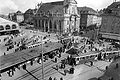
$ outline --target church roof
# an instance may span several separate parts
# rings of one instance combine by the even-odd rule
[[[62,12],[63,8],[63,5],[64,1],[59,1],[55,2],[45,3],[42,4],[37,13],[45,12],[46,14],[49,10],[49,12],[53,12],[53,13],[57,11],[58,12]]]

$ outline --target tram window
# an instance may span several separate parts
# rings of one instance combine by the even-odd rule
[[[79,58],[76,59],[79,60]]]
[[[97,57],[97,55],[94,56]]]
[[[6,25],[5,29],[6,27],[6,30],[10,29],[10,25]]]
[[[89,57],[92,58],[94,56],[92,55]]]
[[[90,56],[86,56],[87,60],[89,57]]]
[[[117,54],[117,52],[112,53],[115,54]]]
[[[4,30],[4,28],[1,24],[0,26],[0,30]]]
[[[109,53],[106,54],[109,55]]]
[[[90,58],[94,57],[94,55],[91,55]]]
[[[85,59],[85,57],[82,57],[82,59]]]
[[[84,58],[80,57],[80,61],[81,60]]]
[[[12,26],[12,29],[16,29],[16,25],[14,23]]]

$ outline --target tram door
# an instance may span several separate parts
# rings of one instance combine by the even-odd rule
[[[102,58],[102,54],[100,54],[102,53],[98,54],[98,60],[101,60]]]

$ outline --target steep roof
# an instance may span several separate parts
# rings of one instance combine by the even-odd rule
[[[33,13],[37,10],[35,9],[29,9],[25,11],[25,15],[27,13]]]
[[[113,2],[112,4],[107,7],[107,8],[111,9],[112,8],[116,8],[119,4],[120,6],[120,2]]]
[[[21,14],[22,12],[18,10],[16,13]]]
[[[63,2],[65,1],[58,1],[56,2],[44,3],[42,4],[37,13],[45,12],[46,14],[49,10],[49,12],[56,12],[57,9],[58,12],[62,12],[62,10],[61,10],[63,7]]]
[[[75,0],[66,0],[65,2],[69,3],[73,3],[77,4],[77,1]]]
[[[24,12],[26,13],[32,13],[33,11],[33,9],[29,9]]]
[[[87,6],[83,7],[78,7],[78,12],[80,15],[80,11],[88,11],[92,12],[96,14],[98,12],[93,9],[89,7],[85,7]]]

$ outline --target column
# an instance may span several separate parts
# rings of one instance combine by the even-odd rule
[[[37,27],[39,30],[39,18],[37,21]]]
[[[52,32],[54,32],[54,20],[52,23]]]
[[[55,24],[54,26],[55,22],[54,20],[52,23],[52,32],[54,32],[54,28]]]
[[[44,32],[46,32],[46,26],[45,23],[46,25],[46,20],[44,20]]]
[[[40,30],[42,30],[42,20],[40,20]]]
[[[41,29],[43,33],[44,31],[44,20],[42,18],[41,23]]]
[[[48,32],[50,32],[50,23],[49,25],[50,21],[48,19]]]

